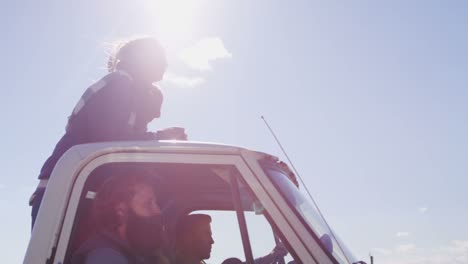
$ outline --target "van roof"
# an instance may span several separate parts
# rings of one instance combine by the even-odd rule
[[[124,141],[102,142],[77,145],[71,148],[68,152],[74,152],[83,158],[88,156],[93,153],[98,152],[113,152],[126,151],[126,152],[134,150],[136,152],[160,152],[183,153],[224,154],[239,154],[243,151],[249,151],[267,155],[264,153],[255,151],[242,147],[224,144],[206,142],[188,141],[166,140],[164,141]]]

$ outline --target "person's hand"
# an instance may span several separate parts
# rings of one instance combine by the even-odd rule
[[[156,138],[159,140],[187,140],[187,134],[185,133],[185,129],[180,127],[170,127],[156,132]]]
[[[287,255],[288,253],[288,252],[285,246],[281,243],[280,243],[276,245],[271,254],[273,255],[275,259],[277,258],[281,258]]]

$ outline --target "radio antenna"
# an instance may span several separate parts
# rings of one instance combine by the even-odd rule
[[[341,244],[336,237],[333,231],[325,218],[322,213],[315,200],[312,196],[298,171],[296,169],[293,163],[286,152],[275,133],[274,132],[267,121],[263,115],[262,114],[261,119],[262,119],[277,143],[291,166],[295,174],[296,174],[304,188],[307,194],[312,201],[320,216],[326,225],[328,229],[331,233],[331,235],[337,243],[340,250],[344,253],[344,251]],[[351,263],[346,254],[343,254],[345,256],[347,263]]]

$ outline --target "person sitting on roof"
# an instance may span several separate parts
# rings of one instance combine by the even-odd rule
[[[65,133],[56,146],[52,154],[45,162],[38,177],[40,181],[29,202],[32,207],[32,226],[33,226],[50,176],[59,158],[69,149],[75,145],[94,142],[140,140],[177,139],[184,140],[188,139],[184,129],[175,127],[155,132],[147,132],[147,125],[154,119],[160,117],[163,98],[161,90],[152,83],[162,80],[167,67],[167,63],[164,50],[156,39],[149,37],[144,37],[131,40],[118,45],[114,53],[110,57],[108,63],[108,74],[88,88],[77,103],[69,117]]]

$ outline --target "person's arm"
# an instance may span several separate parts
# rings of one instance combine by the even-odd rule
[[[275,258],[271,252],[270,254],[269,254],[265,256],[254,259],[254,263],[257,264],[269,264],[274,263],[272,262],[276,259]]]
[[[129,264],[127,259],[122,254],[115,250],[110,248],[100,248],[94,250],[87,254],[84,264]]]
[[[270,264],[272,263],[279,258],[281,258],[287,255],[288,254],[287,250],[283,245],[279,244],[274,248],[272,252],[265,256],[257,258],[254,260],[255,264]]]
[[[157,131],[154,135],[156,140],[187,140],[188,138],[184,128],[178,127],[172,127]]]

